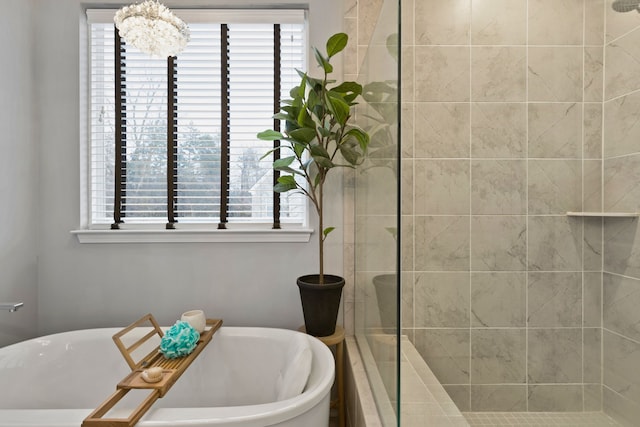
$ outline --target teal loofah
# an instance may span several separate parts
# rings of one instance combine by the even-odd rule
[[[189,323],[182,321],[177,321],[165,334],[161,339],[160,350],[167,359],[172,359],[185,356],[191,353],[195,348],[200,337],[200,335]]]

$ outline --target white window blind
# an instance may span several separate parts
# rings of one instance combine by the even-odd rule
[[[167,60],[152,58],[130,46],[122,45],[120,73],[122,107],[117,112],[115,28],[110,20],[114,14],[103,11],[87,11],[90,26],[91,186],[91,226],[114,223],[116,173],[121,177],[120,219],[126,224],[164,223],[168,221],[168,189],[172,190],[176,225],[194,223],[254,223],[272,225],[274,221],[274,204],[272,158],[260,159],[273,145],[255,138],[258,132],[274,126],[274,48],[280,44],[280,99],[288,99],[290,90],[299,80],[296,69],[304,69],[306,47],[304,15],[301,11],[287,11],[258,14],[246,10],[247,24],[242,19],[244,11],[226,11],[223,17],[228,20],[227,24],[211,11],[194,15],[187,11],[177,11],[181,17],[198,16],[195,22],[189,22],[191,41],[170,67]],[[300,194],[279,194],[280,223],[302,224],[305,216],[305,200]],[[226,38],[228,66],[223,70],[222,25],[228,29]],[[117,147],[117,114],[121,117],[122,146]],[[223,112],[224,81],[228,84],[228,108]],[[175,172],[167,174],[167,157],[173,157]],[[116,150],[122,152],[122,167],[116,171]],[[279,44],[274,41],[274,24],[278,24]],[[173,93],[173,110],[168,110],[168,98]],[[173,146],[168,144],[167,133],[174,138]],[[224,149],[229,160],[223,165]],[[173,132],[169,131],[169,121],[175,126]],[[223,129],[225,117],[229,126]]]
[[[220,181],[221,167],[220,161],[221,115],[221,43],[219,26],[209,26],[205,24],[194,24],[190,26],[192,39],[188,47],[179,57],[177,63],[177,138],[177,216],[182,220],[211,222],[212,217],[218,218],[220,206]]]

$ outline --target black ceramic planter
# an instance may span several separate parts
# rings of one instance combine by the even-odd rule
[[[319,337],[332,335],[335,331],[342,290],[346,281],[341,277],[333,275],[324,274],[324,283],[319,285],[319,275],[310,275],[302,276],[297,279],[297,284],[299,288],[302,305],[306,331],[308,334]]]

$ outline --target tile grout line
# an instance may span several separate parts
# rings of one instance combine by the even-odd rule
[[[607,2],[603,0],[603,17],[602,52],[602,73],[601,80],[602,88],[601,90],[600,127],[600,204],[601,210],[604,210],[604,150],[605,110],[605,100],[606,90],[605,86],[606,68],[606,55],[607,21],[606,16],[607,6]],[[599,304],[600,312],[600,386],[599,401],[600,409],[604,412],[604,397],[603,393],[604,381],[604,256],[604,237],[605,219],[601,217],[600,226],[600,232],[601,236],[600,247],[600,263],[601,271],[599,279],[600,291],[600,300]]]
[[[472,166],[473,148],[472,130],[473,116],[473,59],[472,38],[471,24],[473,13],[473,2],[470,2],[469,19],[469,33],[468,37],[469,47],[469,102],[468,106],[469,118],[468,138],[469,162],[468,166],[469,180],[469,205],[468,209],[469,215],[469,250],[468,254],[469,258],[468,287],[469,303],[468,301],[469,317],[468,321],[469,333],[468,351],[469,357],[468,370],[469,368],[468,381],[468,402],[469,408],[472,408],[472,399],[471,384],[473,383],[472,370],[473,363],[472,340],[473,340],[471,327],[472,323],[472,277],[471,272],[473,235],[472,230],[473,224],[472,220],[473,216],[472,198],[473,172]]]
[[[581,159],[580,204],[582,211],[585,211],[585,140],[584,136],[585,132],[585,88],[586,72],[585,61],[586,57],[585,52],[586,26],[586,3],[584,0],[582,3],[582,64],[582,94],[581,147],[582,161]],[[582,269],[581,280],[581,364],[582,394],[582,409],[584,412],[586,408],[585,395],[585,330],[584,328],[585,324],[584,320],[585,316],[585,267],[584,263],[585,257],[585,234],[586,220],[582,218],[582,224],[581,231],[582,235],[581,260]]]
[[[529,278],[529,248],[530,244],[529,227],[529,140],[529,17],[529,0],[527,0],[525,14],[525,44],[526,48],[525,59],[525,99],[526,103],[525,112],[525,121],[526,125],[525,132],[526,153],[525,174],[525,202],[526,221],[525,228],[526,232],[525,267],[525,281],[524,285],[525,299],[525,353],[524,357],[525,373],[525,409],[529,413]]]

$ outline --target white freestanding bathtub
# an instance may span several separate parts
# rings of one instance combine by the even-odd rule
[[[324,427],[328,426],[330,393],[334,377],[334,362],[330,350],[317,339],[304,335],[312,348],[312,368],[306,387],[302,393],[293,398],[276,401],[276,383],[286,356],[286,348],[296,331],[268,328],[222,327],[214,336],[212,341],[167,394],[156,402],[149,412],[139,421],[138,426],[251,426]],[[79,427],[86,416],[115,391],[117,383],[129,373],[130,369],[111,338],[120,329],[114,327],[66,332],[37,338],[9,346],[0,349],[0,427],[7,427]],[[127,409],[127,401],[122,403],[122,412]],[[133,390],[129,395],[142,392]],[[137,399],[131,407],[139,404]]]

